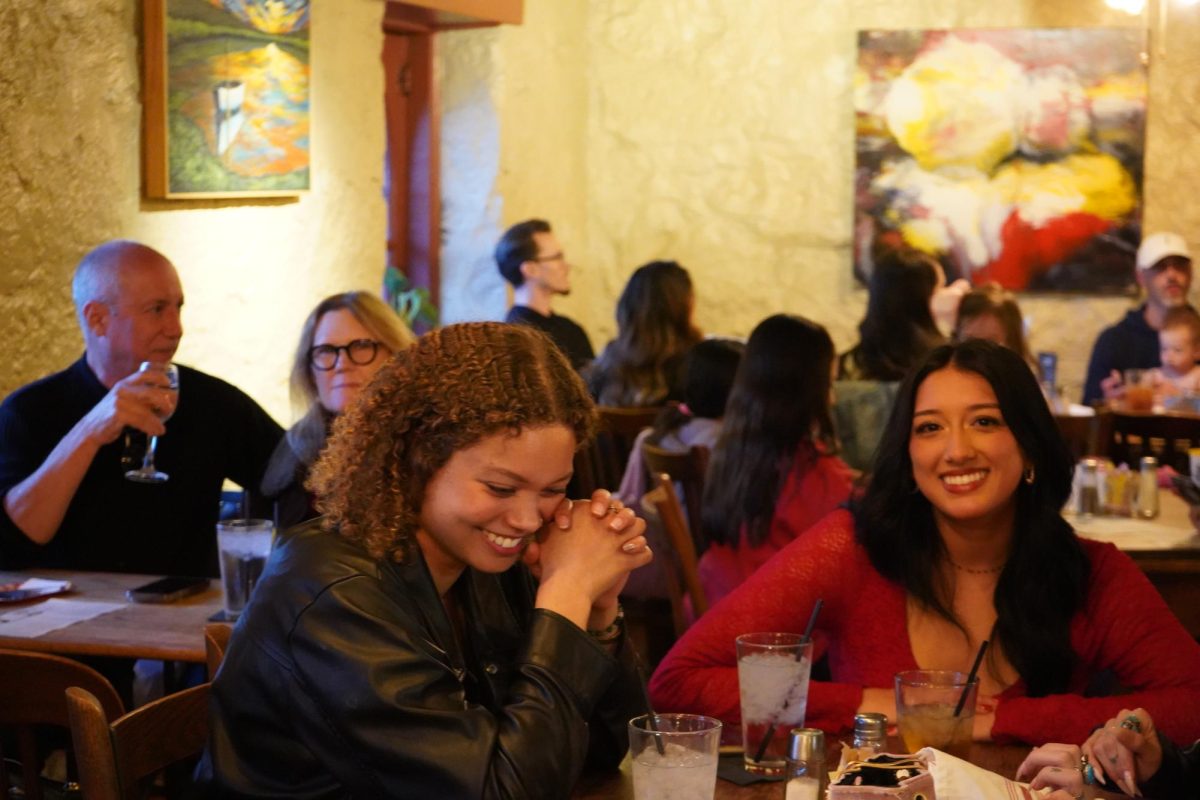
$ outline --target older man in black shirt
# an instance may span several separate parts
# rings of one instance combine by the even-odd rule
[[[250,397],[225,382],[188,367],[181,367],[177,398],[160,371],[138,372],[141,362],[171,362],[180,340],[183,293],[175,268],[161,253],[135,242],[113,240],[87,254],[77,268],[71,287],[87,350],[82,357],[67,369],[21,388],[0,404],[0,495],[4,495],[0,525],[0,568],[35,567],[213,576],[217,574],[215,530],[221,486],[226,477],[244,486],[257,486],[273,448],[283,431]],[[170,476],[166,483],[148,484],[126,480],[122,454],[130,439],[159,435],[155,464]]]

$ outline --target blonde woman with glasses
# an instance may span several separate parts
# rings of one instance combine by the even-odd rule
[[[383,364],[395,353],[405,349],[415,342],[415,336],[396,313],[380,298],[368,292],[354,291],[328,296],[316,306],[305,321],[293,363],[290,382],[293,403],[304,414],[279,443],[266,470],[261,487],[262,502],[256,514],[270,514],[280,530],[317,516],[311,496],[304,486],[310,468],[323,448],[334,419],[349,407]]]

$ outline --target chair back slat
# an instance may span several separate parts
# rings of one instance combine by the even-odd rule
[[[655,476],[661,473],[667,473],[677,482],[682,485],[683,493],[681,501],[687,512],[687,524],[697,551],[701,549],[703,541],[700,528],[701,508],[706,470],[708,465],[710,452],[707,447],[695,446],[684,452],[666,450],[648,442],[642,442],[642,455],[649,474]]]
[[[1171,466],[1182,475],[1189,474],[1188,448],[1200,446],[1200,416],[1177,414],[1135,414],[1117,412],[1113,416],[1111,457],[1115,463],[1126,463],[1136,470],[1141,456],[1155,456],[1161,465]]]
[[[205,625],[205,638],[206,660],[209,681],[214,679],[226,652],[233,627],[230,623],[216,622],[210,622]]]
[[[678,587],[672,593],[673,616],[676,620],[677,632],[680,636],[687,626],[687,620],[683,608],[683,593],[690,598],[694,614],[698,617],[708,610],[708,601],[699,577],[696,550],[670,475],[663,473],[657,473],[657,486],[646,497],[655,507],[673,552],[669,554],[662,554],[670,561],[664,572],[676,571],[677,580],[668,582],[668,591],[674,585]]]
[[[93,695],[85,690],[73,688],[67,690],[67,701],[79,767],[81,787],[85,800],[132,800],[139,797],[142,780],[179,761],[199,754],[205,746],[208,735],[208,703],[211,684],[207,683],[165,696],[111,722]]]
[[[25,797],[35,800],[41,799],[40,760],[33,726],[54,726],[66,729],[71,726],[64,693],[68,687],[81,686],[92,692],[101,706],[114,715],[124,713],[124,706],[116,690],[104,676],[80,662],[54,655],[32,652],[0,649],[0,727],[15,730],[22,764]]]

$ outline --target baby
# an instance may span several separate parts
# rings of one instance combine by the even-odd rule
[[[1200,315],[1189,306],[1172,308],[1166,315],[1158,336],[1160,349],[1161,368],[1152,371],[1156,397],[1161,403],[1163,398],[1169,398],[1184,394],[1200,394],[1200,367],[1196,363],[1200,356]]]

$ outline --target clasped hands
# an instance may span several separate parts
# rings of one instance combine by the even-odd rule
[[[588,599],[591,606],[587,628],[599,629],[611,624],[616,615],[617,599],[631,571],[651,562],[652,554],[644,536],[646,523],[605,489],[593,493],[590,501],[563,501],[524,551],[523,560],[543,585],[558,582]]]

